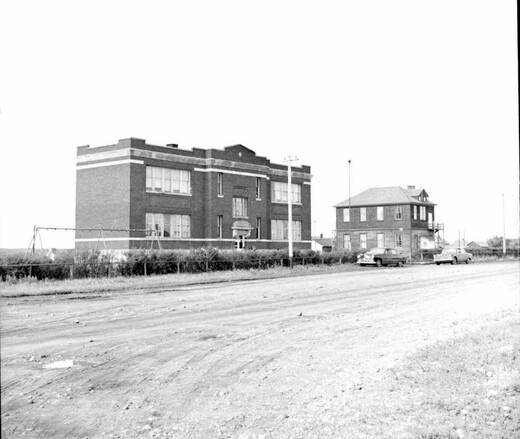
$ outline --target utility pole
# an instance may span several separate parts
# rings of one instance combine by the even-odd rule
[[[292,216],[292,170],[291,165],[293,161],[298,161],[299,158],[290,156],[286,158],[285,157],[284,162],[288,163],[288,224],[288,239],[289,247],[288,249],[290,265],[292,268],[293,250],[293,239]]]
[[[352,220],[351,215],[351,159],[348,160],[349,172],[349,186],[348,190],[349,200],[349,226],[348,224],[349,230],[349,244],[350,248],[347,250],[351,251],[352,249],[352,237],[351,228],[352,230],[351,223]]]
[[[504,195],[502,192],[503,210],[503,257],[505,257],[506,253],[506,237],[505,218],[505,206]]]

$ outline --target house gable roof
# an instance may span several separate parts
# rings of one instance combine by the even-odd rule
[[[392,186],[390,187],[378,187],[368,189],[350,198],[334,206],[335,208],[348,207],[376,206],[387,205],[392,205],[415,204],[428,205],[435,206],[435,203],[427,201],[422,202],[415,198],[424,193],[426,197],[427,195],[424,190],[408,190],[398,186]]]

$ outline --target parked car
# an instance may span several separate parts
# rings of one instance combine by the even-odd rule
[[[373,265],[379,267],[385,265],[392,265],[401,266],[407,262],[407,258],[395,249],[393,248],[373,248],[363,254],[359,255],[357,262],[360,266]]]
[[[452,248],[444,248],[440,254],[434,255],[434,261],[438,266],[442,263],[448,263],[455,264],[464,262],[468,264],[472,259],[473,255],[461,247],[456,247]]]

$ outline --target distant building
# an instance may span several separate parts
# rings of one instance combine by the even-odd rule
[[[320,237],[316,237],[312,238],[312,250],[314,250],[318,252],[331,252],[333,247],[333,239],[331,238],[324,238],[322,234]]]
[[[411,254],[414,250],[435,248],[442,243],[443,224],[436,223],[434,211],[436,204],[429,201],[429,196],[424,189],[415,189],[415,186],[409,186],[405,189],[395,186],[370,188],[336,205],[336,240],[335,245],[337,250],[351,250],[369,249],[375,247],[394,247],[406,254]]]
[[[488,246],[486,242],[469,241],[465,246],[465,248],[470,249],[483,249],[488,248]],[[458,245],[458,241],[457,240],[454,244],[454,245]]]
[[[105,246],[110,249],[146,249],[160,245],[162,249],[186,249],[205,246],[213,246],[225,249],[255,248],[260,249],[280,249],[288,247],[288,210],[287,201],[289,190],[292,194],[293,235],[294,249],[311,249],[311,175],[309,166],[292,167],[292,187],[288,188],[287,166],[273,163],[243,145],[228,146],[223,149],[201,149],[183,150],[173,143],[166,146],[149,145],[143,139],[129,138],[120,141],[116,144],[99,147],[82,146],[77,149],[76,226],[76,249],[85,249]]]

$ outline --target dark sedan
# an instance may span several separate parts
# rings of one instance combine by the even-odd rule
[[[406,257],[393,248],[373,248],[363,255],[358,255],[358,259],[357,263],[361,266],[372,265],[379,267],[385,265],[392,265],[401,266],[405,264],[407,259]]]

